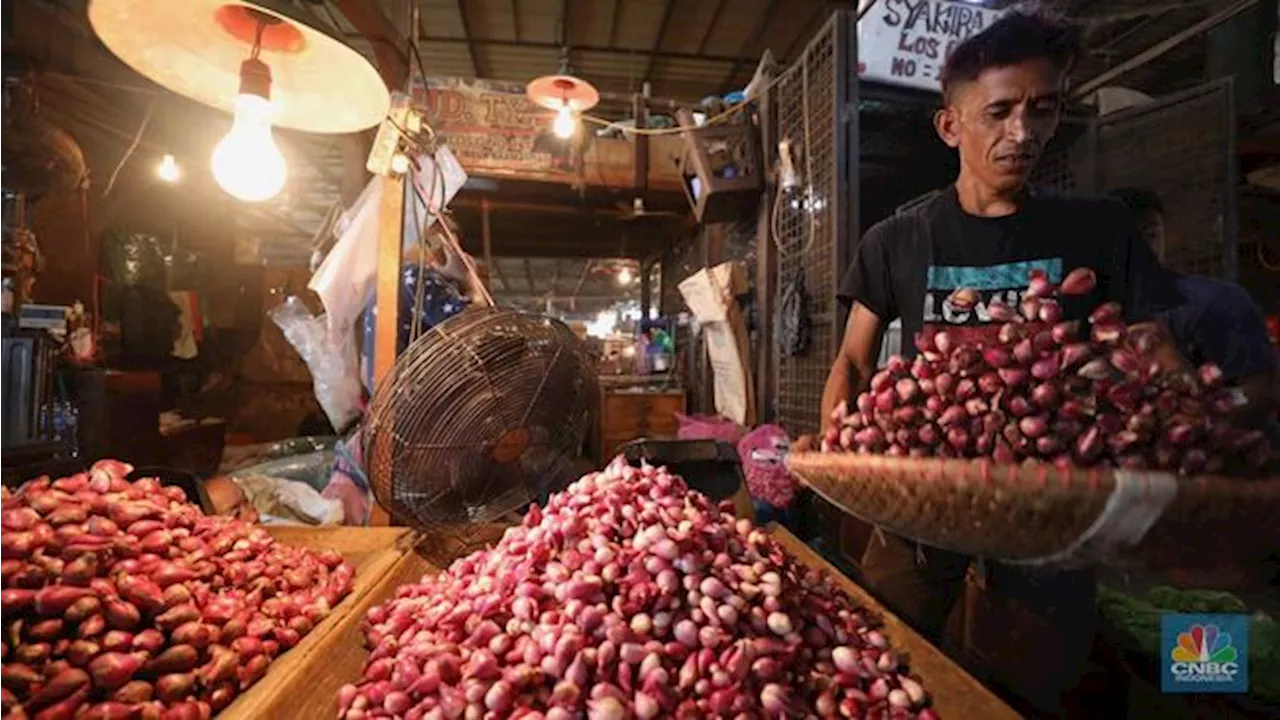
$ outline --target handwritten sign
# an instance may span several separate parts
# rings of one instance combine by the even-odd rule
[[[1003,11],[983,7],[967,2],[947,0],[880,0],[858,24],[859,75],[866,79],[896,85],[935,91],[940,91],[939,75],[943,63],[955,46],[964,40],[988,27],[1002,15]]]
[[[563,160],[534,148],[538,133],[550,127],[552,113],[528,100],[521,85],[429,77],[425,83],[414,83],[413,96],[415,105],[435,132],[441,135],[468,174],[486,176],[536,173],[567,169]]]

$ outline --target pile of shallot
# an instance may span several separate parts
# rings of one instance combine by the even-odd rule
[[[1118,305],[1109,302],[1093,310],[1086,323],[1062,321],[1058,295],[1083,295],[1094,289],[1094,271],[1081,267],[1068,274],[1057,288],[1039,271],[1033,271],[1019,308],[991,302],[987,309],[992,319],[1001,323],[996,342],[984,345],[955,343],[945,331],[915,336],[918,356],[910,362],[896,355],[872,377],[869,390],[859,395],[852,411],[843,403],[834,410],[822,442],[822,451],[851,451],[913,457],[990,458],[998,462],[1050,462],[1059,467],[1113,466],[1128,469],[1156,469],[1187,474],[1252,475],[1273,461],[1271,448],[1262,432],[1239,429],[1227,418],[1238,402],[1233,390],[1223,387],[1222,371],[1211,363],[1192,371],[1166,370],[1151,358],[1159,331],[1127,328]],[[961,288],[946,300],[954,309],[971,309],[979,299],[975,290]]]
[[[352,588],[354,570],[335,552],[318,553],[277,543],[262,529],[234,519],[206,516],[177,488],[161,486],[155,479],[125,480],[132,467],[117,461],[100,461],[88,472],[52,481],[46,477],[30,481],[2,500],[3,556],[3,717],[43,720],[90,719],[205,720],[229,704],[235,696],[263,677],[273,659],[299,642]]]
[[[586,475],[540,508],[532,506],[522,525],[508,530],[497,546],[457,561],[445,572],[399,588],[394,599],[369,611],[365,633],[372,649],[359,684],[340,689],[339,716],[348,720],[395,717],[417,720],[470,717],[614,720],[656,718],[763,717],[937,718],[920,683],[906,674],[903,662],[866,611],[858,607],[823,573],[799,563],[765,532],[733,517],[726,503],[718,508],[661,467],[630,468],[620,457],[603,472]]]

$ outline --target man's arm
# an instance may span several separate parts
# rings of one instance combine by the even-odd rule
[[[1219,365],[1228,384],[1239,387],[1247,401],[1234,413],[1238,421],[1247,426],[1255,426],[1275,416],[1280,400],[1280,359],[1268,336],[1264,317],[1250,295],[1236,284],[1210,278],[1190,278],[1213,290],[1207,296],[1211,298],[1204,306],[1189,334],[1203,355]]]
[[[840,401],[851,402],[856,393],[861,392],[868,384],[873,373],[881,344],[884,324],[880,317],[861,302],[855,302],[849,314],[839,351],[834,360],[825,385],[821,403],[821,419],[819,427],[826,427],[832,411]]]

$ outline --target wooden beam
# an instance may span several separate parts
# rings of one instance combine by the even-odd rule
[[[1083,97],[1134,70],[1146,64],[1192,38],[1210,30],[1256,4],[1259,0],[1240,0],[1240,1],[1161,41],[1078,86],[1072,93],[1073,98]]]
[[[620,6],[623,0],[613,0],[609,28],[610,26],[607,47],[608,49],[616,52],[616,45],[620,16]],[[629,50],[625,53],[630,54]]]
[[[487,198],[481,204],[481,236],[483,257],[487,267],[492,269],[492,277],[496,277],[502,285],[504,290],[512,290],[510,285],[502,271],[501,265],[496,262],[492,250],[492,240],[490,210]]]
[[[755,28],[740,51],[730,70],[721,84],[721,94],[731,90],[734,79],[751,52],[760,42],[779,6],[779,0],[770,0],[763,14],[758,18]]]
[[[641,78],[641,85],[649,81],[652,74],[657,52],[661,49],[662,42],[664,38],[673,14],[676,0],[666,0],[661,18],[654,41],[651,48],[645,70]],[[638,122],[637,127],[642,127]]]
[[[401,89],[409,75],[409,60],[406,52],[407,41],[391,20],[387,18],[376,0],[332,0],[333,3],[355,29],[372,44],[379,71],[388,87],[394,89]]]
[[[791,62],[795,57],[794,53],[813,33],[820,24],[825,21],[829,14],[830,8],[826,2],[821,2],[793,39],[782,55],[777,58],[781,62]]]
[[[402,226],[404,207],[404,186],[403,175],[385,178],[379,213],[378,234],[378,258],[376,274],[376,292],[377,314],[375,329],[374,379],[375,386],[390,373],[395,361],[398,349],[398,320],[402,251]]]
[[[527,40],[516,41],[512,39],[476,37],[469,41],[477,47],[498,47],[522,49],[559,50],[565,47],[555,42]],[[701,55],[696,53],[669,50],[656,52],[657,59],[674,59],[724,65],[731,64],[737,60],[736,56],[714,55]],[[637,50],[632,49],[580,43],[571,43],[568,47],[571,53],[587,52],[600,54],[633,56],[637,54]],[[437,35],[421,37],[422,43],[455,44],[464,43],[463,38]],[[602,99],[607,99],[611,93],[601,92]]]
[[[559,285],[563,262],[557,259],[554,265],[553,273],[551,283],[550,293],[554,296],[559,290]]]
[[[451,209],[480,208],[484,202],[488,202],[491,211],[570,216],[587,219],[599,218],[612,220],[629,215],[615,207],[596,207],[499,200],[490,200],[472,195],[459,194],[450,205]]]
[[[649,135],[641,133],[633,136],[634,150],[634,176],[633,185],[635,189],[634,197],[643,199],[648,187],[649,163]],[[637,128],[647,128],[647,107],[642,96],[637,95],[633,100],[633,113]]]
[[[482,77],[480,65],[475,52],[475,47],[472,41],[472,34],[468,17],[465,6],[465,0],[457,0],[457,8],[464,37],[467,47],[468,54],[473,68],[473,73],[474,77],[478,78]]]
[[[696,55],[701,56],[703,55],[710,38],[715,29],[718,24],[721,13],[725,4],[725,0],[716,0],[716,3],[707,26],[700,40],[697,50]],[[735,58],[730,61],[737,61]]]

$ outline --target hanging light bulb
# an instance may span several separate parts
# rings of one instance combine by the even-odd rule
[[[285,159],[274,142],[271,131],[272,109],[269,98],[271,80],[270,69],[254,56],[242,63],[240,92],[235,101],[234,118],[231,130],[216,146],[211,158],[213,175],[220,186],[233,197],[249,202],[259,202],[275,196],[283,187],[287,173]]]
[[[617,278],[619,285],[626,286],[630,285],[633,280],[633,276],[629,267],[624,266],[618,273]]]
[[[577,129],[577,123],[567,102],[565,102],[558,111],[552,127],[555,136],[562,139],[569,139],[574,135]]]
[[[181,172],[176,162],[175,157],[171,154],[165,154],[162,159],[157,168],[157,174],[159,178],[167,182],[173,183],[179,180],[181,176]]]

